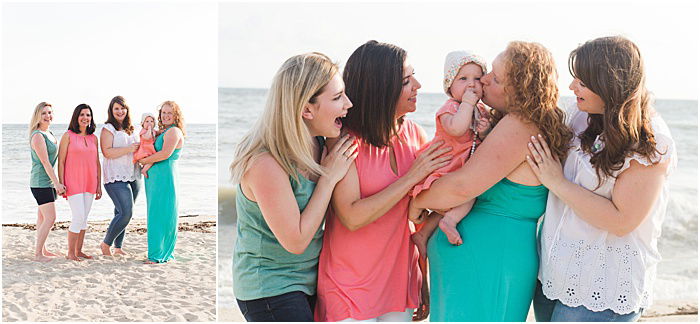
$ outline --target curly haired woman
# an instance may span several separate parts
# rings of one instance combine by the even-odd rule
[[[495,126],[473,156],[459,169],[438,179],[429,190],[422,192],[414,201],[414,207],[442,210],[452,208],[477,197],[474,207],[457,227],[463,239],[463,245],[453,246],[441,230],[435,232],[428,242],[428,255],[430,259],[431,321],[525,321],[535,289],[538,267],[536,232],[537,219],[544,213],[548,192],[529,167],[526,158],[528,153],[527,144],[532,136],[542,134],[547,139],[554,155],[561,157],[565,155],[572,135],[564,122],[564,112],[557,107],[558,96],[556,67],[550,52],[538,43],[512,42],[494,60],[491,72],[482,77],[484,102],[495,110],[493,114]]]

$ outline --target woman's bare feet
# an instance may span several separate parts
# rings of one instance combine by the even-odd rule
[[[122,250],[124,249],[119,248],[115,248],[114,254],[117,255],[125,255],[123,256],[129,255],[124,251]]]
[[[86,253],[80,252],[78,252],[77,255],[79,257],[87,259],[93,259],[93,257],[85,254]]]
[[[459,233],[456,228],[456,224],[451,218],[447,217],[443,217],[439,222],[439,227],[446,235],[449,242],[454,245],[461,245],[463,242]]]
[[[112,256],[112,254],[110,250],[110,246],[103,242],[100,243],[100,248],[103,255],[106,256]]]
[[[38,255],[40,256],[35,256],[33,260],[39,262],[49,262],[53,259],[43,255]]]
[[[151,260],[147,260],[143,263],[146,264],[156,264],[158,263]]]
[[[76,256],[74,255],[68,254],[67,256],[66,254],[66,259],[69,259],[70,260],[82,262],[84,260],[82,260]]]
[[[43,251],[43,256],[48,257],[55,257],[59,255],[57,254],[56,254],[52,252],[51,252],[44,247],[42,253]]]

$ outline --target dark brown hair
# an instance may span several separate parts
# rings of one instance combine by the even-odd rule
[[[90,125],[86,129],[86,134],[89,135],[93,134],[96,129],[96,125],[94,121],[94,115],[92,110],[89,105],[83,103],[79,105],[74,109],[68,129],[69,130],[77,134],[80,134],[80,128],[78,120],[80,115],[80,112],[84,109],[88,109],[90,113],[91,117]]]
[[[108,118],[106,123],[110,124],[117,130],[122,130],[126,133],[130,135],[133,133],[134,128],[131,123],[131,118],[130,109],[126,103],[125,104],[125,99],[121,96],[116,96],[110,100],[108,108]],[[124,119],[121,124],[117,121],[113,114],[113,109],[115,102],[127,109],[127,113]]]
[[[613,172],[621,169],[625,158],[634,153],[641,155],[649,160],[657,153],[656,143],[650,121],[651,97],[645,86],[645,77],[643,61],[638,47],[632,41],[620,36],[598,38],[584,43],[570,53],[569,60],[569,70],[572,76],[581,80],[584,85],[601,98],[605,105],[603,114],[589,114],[587,129],[579,135],[582,149],[591,155],[591,163],[595,168],[600,178],[613,176]],[[593,145],[599,134],[605,144],[602,150],[594,152]]]
[[[379,147],[387,146],[391,138],[398,131],[395,127],[395,117],[397,103],[402,91],[403,67],[406,56],[406,51],[397,46],[370,40],[356,49],[349,58],[344,69],[343,78],[346,86],[345,90],[348,97],[353,104],[353,109],[348,110],[348,114],[344,120],[344,127],[363,139],[366,143]],[[403,116],[399,120],[399,126],[403,121]]]

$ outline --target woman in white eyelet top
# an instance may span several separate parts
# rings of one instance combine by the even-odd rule
[[[108,228],[103,241],[100,246],[103,255],[126,254],[122,249],[122,245],[126,232],[126,228],[133,214],[133,206],[140,189],[140,166],[133,161],[133,153],[138,147],[138,132],[135,132],[131,122],[130,110],[123,97],[117,96],[111,100],[108,109],[108,119],[101,132],[100,138],[101,150],[104,157],[102,165],[105,190],[114,204],[114,216]],[[114,253],[110,250],[114,246]]]
[[[563,166],[548,155],[546,144],[541,139],[533,139],[530,145],[531,156],[528,160],[535,174],[550,190],[545,214],[540,233],[540,256],[539,281],[534,303],[537,321],[636,321],[650,305],[657,264],[662,259],[657,247],[669,197],[668,177],[677,165],[676,149],[668,126],[649,103],[649,97],[644,87],[643,66],[637,47],[630,41],[621,37],[605,37],[586,42],[570,54],[570,66],[575,79],[570,86],[577,98],[576,105],[567,110],[567,123],[575,134],[570,150]],[[595,155],[602,156],[606,147],[605,134],[620,139],[619,134],[629,134],[638,125],[639,136],[638,143],[629,148],[622,163],[611,169],[611,176],[600,176],[590,159]],[[597,121],[603,130],[586,148],[582,143],[583,132]],[[620,131],[617,125],[607,113],[625,119],[626,129]],[[609,72],[621,69],[628,72],[614,80]],[[644,146],[652,150],[646,157],[637,151]],[[624,87],[609,88],[613,80]],[[651,147],[649,138],[653,135],[656,151]],[[617,57],[611,47],[626,55]]]

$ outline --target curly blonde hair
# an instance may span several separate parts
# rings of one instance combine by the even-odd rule
[[[565,113],[557,105],[559,97],[557,82],[558,76],[554,59],[549,51],[542,44],[531,42],[514,41],[509,43],[504,53],[504,57],[506,76],[505,94],[506,100],[506,112],[492,111],[495,123],[508,113],[512,113],[525,120],[534,123],[548,142],[552,154],[562,160],[566,157],[573,135],[571,130],[565,125]]]
[[[165,126],[162,122],[161,115],[161,111],[164,106],[170,106],[173,110],[174,117],[174,121],[173,125],[177,127],[182,131],[183,137],[186,136],[184,118],[181,110],[179,106],[176,102],[172,101],[165,101],[159,106],[158,113],[158,124],[159,130],[165,130]]]

